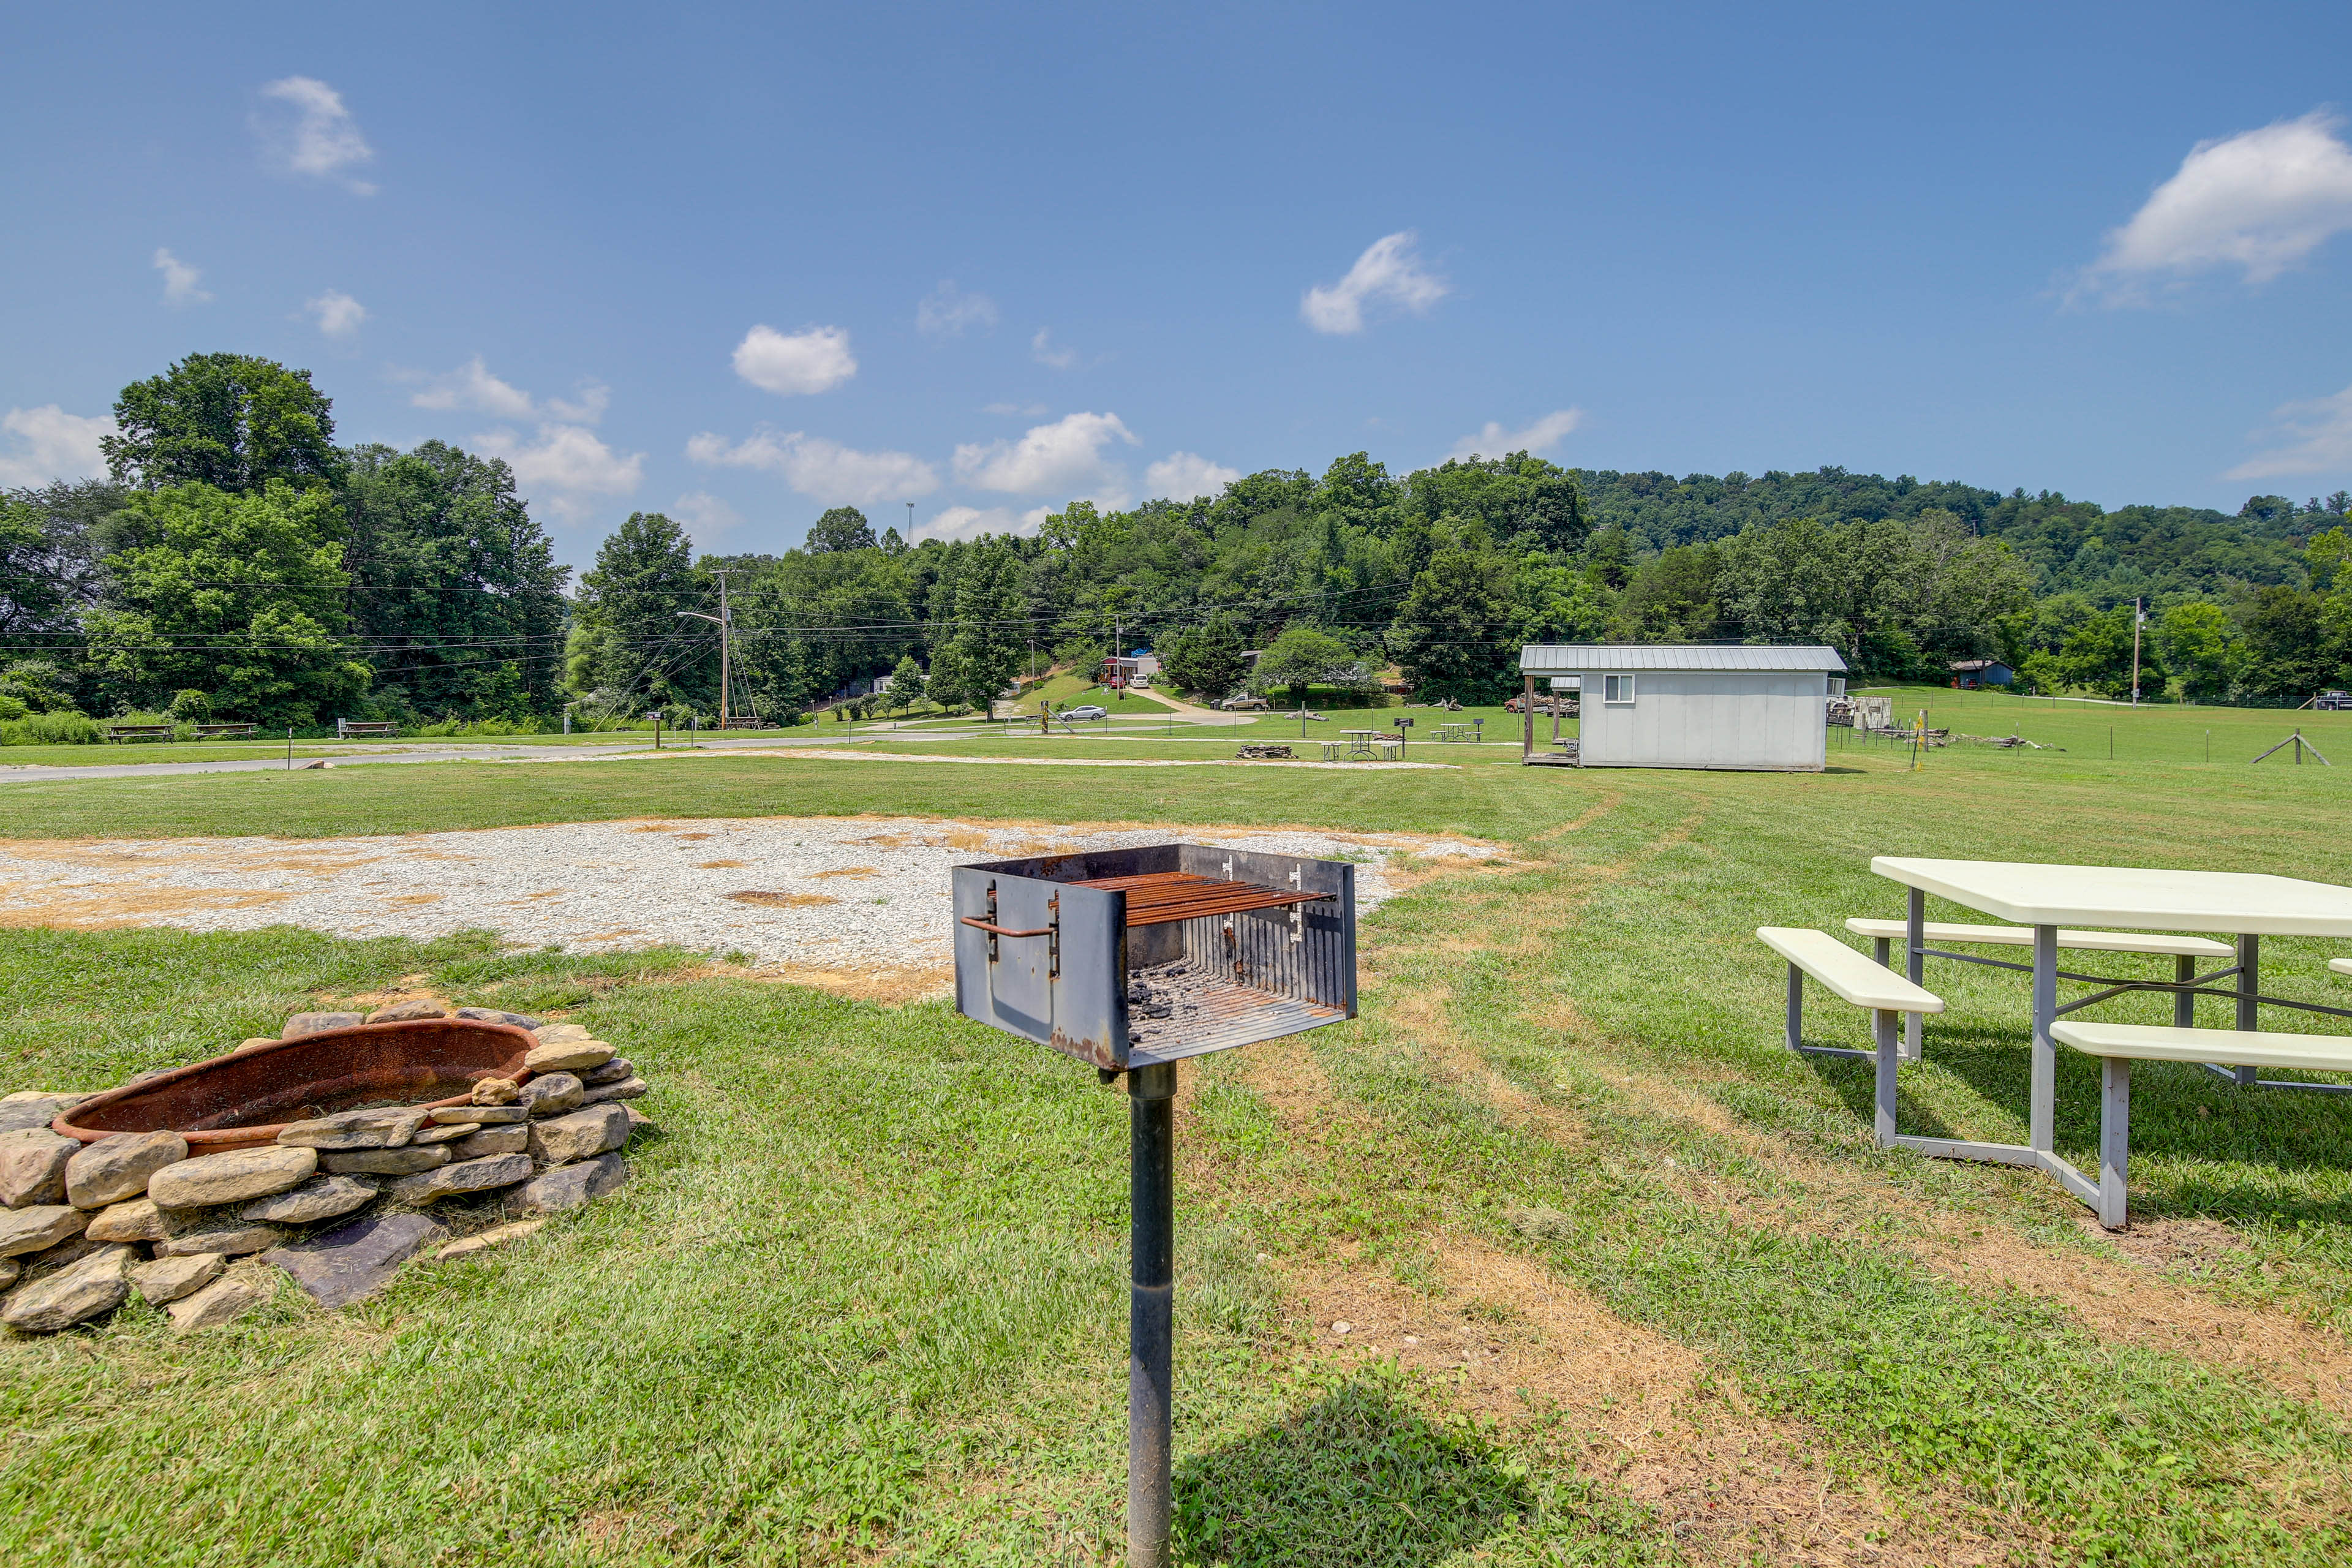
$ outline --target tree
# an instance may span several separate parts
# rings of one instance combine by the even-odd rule
[[[984,715],[992,711],[994,699],[1014,679],[1025,655],[1025,608],[1019,591],[1017,554],[1012,540],[989,537],[971,547],[954,583],[952,627],[935,660],[929,688],[934,696],[970,706]]]
[[[813,552],[867,550],[878,547],[876,535],[866,515],[855,507],[843,506],[827,510],[807,534],[806,548]]]
[[[191,354],[164,374],[125,387],[113,409],[119,434],[103,438],[101,446],[115,480],[149,490],[199,481],[233,493],[257,492],[274,479],[299,487],[331,484],[341,476],[342,458],[332,443],[331,401],[313,389],[309,370],[292,371],[272,361],[232,353]]]
[[[308,725],[365,689],[371,672],[346,650],[342,515],[325,489],[299,490],[279,479],[255,493],[233,494],[203,483],[188,483],[135,495],[126,506],[141,542],[110,556],[107,600],[86,621],[91,661],[117,701],[150,708],[164,706],[184,689],[207,692],[215,712],[261,723]]]
[[[565,570],[554,565],[551,542],[514,491],[513,474],[502,460],[479,458],[438,441],[427,441],[407,455],[378,444],[353,448],[340,493],[351,526],[344,564],[352,576],[353,624],[379,672],[377,699],[422,712],[513,718],[551,710],[562,672]]]
[[[2196,702],[2216,702],[2225,698],[2244,666],[2244,642],[2235,624],[2223,609],[2210,603],[2192,602],[2171,605],[2157,619],[2153,638],[2162,667],[2180,681],[2184,699]],[[2143,689],[2149,684],[2143,677]]]
[[[1255,672],[1257,684],[1264,689],[1287,686],[1296,700],[1304,706],[1312,685],[1356,689],[1366,687],[1364,661],[1345,644],[1324,631],[1307,626],[1293,626],[1283,631],[1261,655]]]
[[[2126,604],[2098,615],[2083,623],[2068,639],[2057,657],[2057,667],[2067,684],[2089,687],[2102,695],[2117,700],[2130,697],[2133,673],[2134,607]],[[2143,691],[2164,685],[2164,672],[2152,640],[2143,639],[2140,661],[2140,681]]]
[[[1244,638],[1239,621],[1231,615],[1219,613],[1197,626],[1187,627],[1161,640],[1160,653],[1166,674],[1179,688],[1216,698],[1229,694],[1240,685],[1246,670]]]
[[[110,534],[109,521],[120,509],[125,497],[122,488],[106,479],[63,481],[0,494],[0,635],[15,641],[71,637],[76,616],[96,595],[99,556]]]
[[[581,617],[592,630],[583,649],[583,689],[633,706],[641,697],[657,704],[692,700],[707,623],[682,620],[679,610],[699,605],[704,586],[693,565],[691,544],[684,530],[663,513],[634,513],[599,546],[594,567],[582,575]]]
[[[901,657],[892,673],[890,686],[887,694],[888,710],[893,712],[901,711],[918,702],[924,696],[925,678],[923,670],[911,653]]]
[[[1508,689],[1518,649],[1509,643],[1507,607],[1496,585],[1490,559],[1457,547],[1439,551],[1413,582],[1388,633],[1388,647],[1420,697],[1475,702],[1497,701]]]

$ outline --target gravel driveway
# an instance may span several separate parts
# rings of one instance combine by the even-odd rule
[[[949,868],[973,860],[1184,839],[1235,848],[1358,860],[1358,910],[1368,913],[1396,889],[1389,856],[1480,859],[1500,851],[1477,840],[1392,834],[1142,828],[1092,832],[919,817],[783,818],[608,822],[323,840],[247,838],[0,842],[0,925],[53,925],[88,929],[145,924],[226,931],[289,923],[341,935],[431,937],[486,926],[513,943],[593,951],[665,944],[746,955],[763,971],[866,994],[907,996],[941,988],[950,963]]]

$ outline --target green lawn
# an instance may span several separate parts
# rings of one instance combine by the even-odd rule
[[[1003,768],[753,759],[414,767],[8,786],[6,834],[359,833],[619,816],[875,812],[1471,831],[1510,845],[1511,863],[1425,881],[1366,922],[1361,1019],[1188,1067],[1180,1120],[1179,1504],[1187,1564],[1414,1564],[1822,1561],[2324,1563],[2352,1554],[2352,1106],[2322,1097],[2245,1096],[2185,1066],[2135,1073],[2132,1252],[2083,1229],[2080,1208],[2042,1177],[1872,1149],[1866,1068],[1779,1049],[1781,969],[1751,928],[1901,910],[1867,858],[1889,852],[2256,869],[2352,882],[2334,769],[2176,759],[2208,714],[2123,715],[2147,749],[2049,751],[1835,752],[1819,776],[1458,768],[1434,772]],[[315,936],[0,931],[0,1087],[89,1088],[217,1049],[293,1009],[426,971],[454,997],[572,1012],[646,1067],[659,1127],[625,1191],[509,1252],[409,1272],[377,1303],[331,1318],[289,1299],[229,1330],[176,1342],[142,1308],[93,1332],[0,1344],[12,1441],[0,1455],[0,1552],[17,1563],[1115,1563],[1122,1464],[1124,1106],[1074,1065],[927,1005],[894,1010],[680,968],[683,954],[604,959]],[[2011,1140],[2022,1131],[2027,996],[2014,976],[1942,963],[1927,982],[1951,1002],[1903,1083],[1906,1129]],[[1500,1373],[1402,1346],[1346,1350],[1330,1319],[1376,1320],[1396,1300],[1503,1349]],[[2320,1001],[2352,994],[2324,969],[2338,943],[2266,942],[2275,988]],[[2080,1163],[2093,1157],[2095,1075],[2061,1058],[2059,1146]],[[1653,1417],[1608,1358],[1687,1368]],[[1860,1039],[1861,1016],[1817,996],[1812,1034]],[[2165,1003],[2125,998],[2093,1016],[2152,1020]],[[1075,755],[1175,744],[1069,742]]]

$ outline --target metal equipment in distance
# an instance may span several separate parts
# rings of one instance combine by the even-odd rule
[[[1165,1568],[1171,1519],[1173,1101],[1178,1061],[1333,1024],[1356,1016],[1354,867],[1346,862],[1169,844],[955,867],[952,875],[958,1009],[966,1016],[1093,1065],[1107,1084],[1125,1075],[1130,1104],[1130,1325],[1128,1535],[1129,1568]]]

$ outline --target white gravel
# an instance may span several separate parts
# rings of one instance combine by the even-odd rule
[[[586,823],[432,834],[292,841],[260,837],[97,841],[0,841],[0,924],[100,927],[143,924],[230,931],[289,923],[345,936],[436,936],[487,926],[513,944],[597,951],[668,944],[717,953],[742,952],[761,967],[839,973],[929,972],[952,962],[949,868],[975,860],[1183,840],[1251,850],[1358,860],[1358,910],[1368,913],[1394,890],[1382,868],[1389,856],[1486,858],[1498,847],[1476,840],[1394,834],[1144,828],[1093,833],[921,818],[782,818]]]

